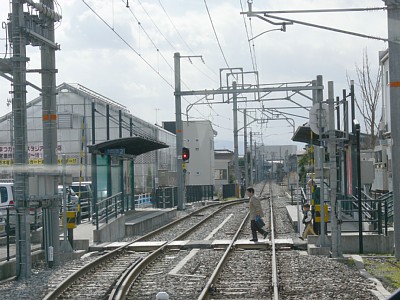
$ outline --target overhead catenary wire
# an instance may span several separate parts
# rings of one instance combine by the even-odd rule
[[[143,58],[144,57],[130,45],[115,29],[110,26],[111,25],[101,17],[89,4],[84,1],[86,0],[82,0],[85,4],[101,21],[119,37],[124,43],[142,59],[151,69],[155,72],[173,89],[175,88],[154,68],[147,60]],[[196,107],[196,111],[205,119],[209,119],[204,115],[203,115]],[[186,102],[190,104],[190,102],[184,97],[182,97]],[[183,84],[189,89],[186,84],[182,81]],[[172,71],[174,69],[168,64]],[[149,39],[151,38],[148,35]],[[137,21],[139,22],[138,18]]]
[[[157,51],[157,52],[163,59],[172,71],[174,71],[173,68],[168,62],[165,57],[161,52],[158,47],[147,32],[144,28],[141,21],[139,20],[132,10],[130,6],[127,5],[126,7],[128,8],[131,14],[134,18],[135,20],[138,24],[140,28],[142,28],[147,37],[153,45]],[[183,80],[181,80],[182,84],[188,89],[190,89],[187,85]],[[209,119],[205,116],[201,114],[199,110],[195,109],[206,119]],[[186,102],[190,104],[190,103],[184,96],[183,98]],[[125,5],[125,0],[123,0],[122,1]],[[146,11],[146,14],[150,17],[147,13]],[[142,8],[144,9],[143,5]],[[154,25],[158,28],[155,24]],[[212,109],[211,105],[210,108]]]
[[[109,25],[107,21],[106,21],[84,0],[82,0],[83,3],[112,31],[116,35],[136,54],[144,61],[146,65],[158,75],[166,84],[172,88],[173,88],[173,85],[163,76],[157,71],[155,67],[153,67],[151,63],[150,63],[135,49],[113,28]]]
[[[165,77],[160,74],[153,65],[149,62],[131,45],[118,33],[116,29],[115,29],[103,18],[84,0],[81,0],[107,27],[120,39],[136,54],[155,72],[161,77],[163,81],[167,83],[167,85],[174,89],[172,85],[168,81]],[[210,119],[207,117],[201,112],[196,108],[194,109],[205,119]],[[211,110],[215,112],[218,116],[218,113],[212,108],[210,104],[209,105]],[[184,97],[182,97],[186,102],[190,104],[190,102]],[[190,89],[186,84],[182,81],[183,85]],[[213,125],[217,125],[216,124],[212,122]]]
[[[159,27],[158,27],[156,23],[151,16],[147,11],[140,0],[138,0],[138,2],[143,10],[147,16],[159,33],[170,46],[175,52],[177,52],[176,48],[167,38],[162,32]],[[124,1],[126,0],[122,0]]]
[[[131,14],[137,22],[139,26],[143,31],[146,35],[147,37],[154,47],[159,55],[163,58],[164,62],[169,66],[172,71],[174,69],[165,57],[161,52],[153,40],[147,32],[142,25],[142,24],[136,16],[134,12],[132,11],[131,7],[127,7]],[[124,0],[121,1],[124,3],[125,3]]]
[[[209,19],[211,23],[214,34],[218,44],[219,48],[224,60],[227,67],[230,68],[220,42],[214,25],[206,0],[203,0],[209,17]]]
[[[191,47],[190,47],[177,28],[162,3],[161,0],[158,0],[158,2],[164,13],[168,19],[170,23],[179,37],[182,41],[186,47],[190,52],[190,53],[195,54]],[[205,66],[210,70],[210,72],[217,76],[219,75],[204,62]]]

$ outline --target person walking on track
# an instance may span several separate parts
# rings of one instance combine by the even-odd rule
[[[260,200],[254,195],[254,188],[250,187],[246,189],[246,193],[249,198],[249,212],[251,224],[252,238],[250,241],[256,242],[258,241],[257,232],[261,233],[262,234],[264,239],[267,237],[268,233],[262,228],[257,225],[256,221],[256,217],[263,217],[264,215],[261,204]]]

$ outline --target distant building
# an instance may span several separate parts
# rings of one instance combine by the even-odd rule
[[[206,120],[201,120],[197,121],[182,121],[183,135],[183,147],[189,148],[190,152],[190,159],[185,165],[185,185],[214,185],[214,136],[216,133],[213,129],[210,121]],[[175,121],[163,122],[163,127],[170,132],[176,132]]]
[[[190,157],[189,161],[186,165],[187,172],[185,181],[186,185],[214,185],[214,131],[211,122],[207,120],[208,121],[183,121],[183,146],[190,149]]]
[[[276,178],[276,172],[280,169],[281,165],[286,173],[293,170],[293,161],[289,158],[293,156],[295,157],[297,152],[297,145],[259,145],[256,152],[254,165],[255,165],[254,171],[255,173],[256,179],[261,180],[267,178]]]
[[[218,149],[214,150],[214,169],[215,191],[219,191],[224,184],[228,184],[230,179],[234,174],[232,173],[234,168],[230,167],[231,165],[234,157],[234,153],[232,151],[228,150],[222,150]]]
[[[57,105],[57,152],[60,166],[62,153],[67,155],[67,173],[72,175],[72,181],[78,181],[81,176],[84,181],[91,180],[91,161],[87,146],[92,144],[93,139],[92,128],[92,104],[95,109],[94,119],[95,123],[95,144],[107,140],[106,120],[107,106],[109,110],[109,129],[110,139],[119,138],[120,127],[122,137],[135,136],[147,137],[168,144],[169,148],[153,151],[136,157],[134,161],[135,165],[134,172],[135,191],[139,192],[150,192],[157,184],[161,172],[169,172],[169,185],[176,184],[176,158],[175,135],[157,126],[151,124],[132,115],[127,108],[116,102],[78,84],[73,85],[64,83],[57,87],[57,95],[56,99]],[[28,161],[30,166],[39,166],[43,164],[42,98],[38,97],[27,104]],[[0,118],[0,178],[8,178],[12,177],[9,166],[13,164],[14,154],[12,143],[14,137],[13,132],[13,117],[10,113]],[[112,160],[112,174],[113,178],[118,178],[113,172],[117,172],[118,161]],[[98,181],[99,191],[105,188],[106,182]],[[127,173],[125,186],[130,187]],[[118,118],[121,113],[121,124]],[[100,174],[100,179],[105,177]],[[105,171],[100,168],[100,172]]]
[[[381,80],[382,88],[382,114],[381,121],[379,125],[379,145],[376,146],[374,150],[374,168],[375,178],[372,187],[372,191],[383,193],[393,191],[392,164],[391,120],[390,109],[390,89],[389,82],[390,84],[389,71],[389,52],[388,50],[379,52],[380,65],[382,69],[382,76]]]

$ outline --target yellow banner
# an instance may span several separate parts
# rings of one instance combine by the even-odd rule
[[[29,165],[41,165],[44,163],[44,159],[43,158],[40,158],[36,159],[29,159],[28,162]],[[4,159],[0,160],[0,167],[3,166],[8,166],[13,165],[14,161],[11,159]],[[69,165],[77,165],[78,163],[78,158],[74,158],[68,158],[66,162]],[[58,159],[58,165],[62,165],[62,159]]]

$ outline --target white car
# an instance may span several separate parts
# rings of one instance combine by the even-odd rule
[[[66,188],[67,207],[67,210],[74,211],[78,211],[79,209],[79,198],[77,195],[71,188],[67,187]],[[64,186],[60,185],[58,187],[58,194],[61,198],[62,200],[63,192],[63,187]],[[62,203],[64,202],[61,202],[61,210],[62,208]]]

